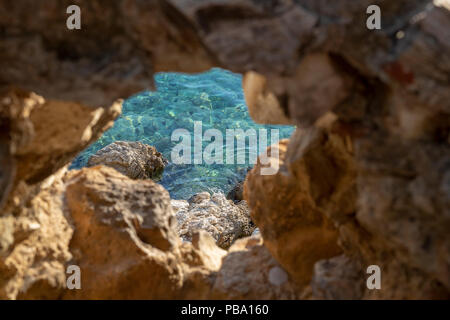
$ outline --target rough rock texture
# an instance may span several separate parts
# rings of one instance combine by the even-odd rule
[[[292,124],[292,121],[286,116],[285,111],[277,99],[275,94],[268,89],[267,80],[264,76],[252,71],[248,71],[243,78],[243,88],[246,93],[245,97],[249,112],[250,115],[255,122],[266,124]]]
[[[153,146],[146,145],[139,142],[116,141],[98,151],[98,152],[90,157],[88,161],[88,166],[105,165],[113,168],[125,175],[133,179],[148,179],[159,180],[161,176],[167,161]]]
[[[107,129],[112,126],[114,119],[121,113],[121,101],[118,101],[108,108],[90,108],[77,103],[48,100],[34,93],[26,92],[20,89],[9,87],[0,92],[0,123],[2,128],[0,142],[2,146],[0,155],[2,163],[0,177],[0,184],[3,188],[0,197],[0,208],[5,201],[10,191],[16,187],[20,180],[28,184],[34,184],[41,181],[71,161],[75,155],[96,139]]]
[[[213,288],[212,298],[217,299],[296,299],[301,298],[302,289],[291,279],[287,273],[272,256],[263,244],[262,238],[259,235],[246,238],[237,240],[230,248],[227,255],[223,259],[221,268],[218,272],[216,281]],[[245,273],[245,277],[240,276]]]
[[[312,190],[311,195],[320,194],[322,205],[328,208],[317,216],[329,220],[337,228],[340,247],[357,264],[364,266],[378,264],[382,271],[382,290],[364,290],[362,298],[448,298],[450,287],[450,240],[448,176],[450,153],[449,118],[449,60],[450,40],[443,30],[450,25],[449,2],[413,1],[375,1],[381,8],[383,16],[383,30],[372,32],[363,27],[366,17],[362,13],[369,1],[346,1],[327,6],[319,2],[298,0],[297,4],[308,11],[308,15],[322,19],[310,30],[312,38],[300,52],[296,66],[284,79],[277,78],[265,69],[257,70],[268,78],[267,92],[274,92],[284,106],[285,113],[299,128],[287,147],[286,155],[301,154],[306,165],[317,169],[303,176],[319,183],[318,188]],[[326,196],[330,192],[340,192],[338,188],[327,189],[327,184],[334,187],[350,168],[337,168],[334,158],[329,164],[314,164],[302,151],[312,142],[308,134],[324,127],[325,135],[338,137],[347,144],[354,162],[353,181],[346,179],[350,187],[353,183],[356,192],[337,200]],[[254,188],[272,178],[258,175],[256,169],[248,176],[246,197],[252,210],[252,216],[262,233],[268,248],[278,258],[280,254],[271,242],[282,241],[285,235],[264,228],[259,222],[272,214],[266,208],[274,205],[273,198],[259,195],[264,188]],[[289,196],[279,200],[287,204],[303,193],[295,186],[288,186]],[[300,225],[304,221],[305,208],[298,208],[291,213]],[[284,182],[278,185],[273,182],[272,194],[285,193]],[[282,181],[293,175],[290,169],[284,177],[283,163],[277,178]],[[346,264],[337,264],[335,272],[345,273]],[[334,288],[330,285],[330,292],[322,292],[322,297],[333,296]],[[299,240],[297,250],[304,252]],[[323,173],[326,178],[317,180]],[[302,188],[309,187],[303,181]]]
[[[1,66],[0,85],[13,84],[25,89],[34,91],[48,99],[75,101],[94,106],[108,106],[118,97],[125,98],[142,90],[153,88],[153,72],[177,70],[191,72],[210,69],[213,60],[206,51],[193,30],[183,23],[183,17],[173,10],[168,2],[156,0],[144,1],[127,1],[83,0],[77,2],[82,12],[81,30],[67,30],[66,25],[66,8],[74,3],[69,0],[50,2],[38,2],[31,0],[10,1],[1,0],[0,27],[2,38],[0,42],[0,61]]]
[[[365,276],[364,271],[355,261],[344,255],[342,255],[326,260],[322,260],[317,262],[314,267],[314,275],[311,282],[312,296],[313,299],[342,300],[350,300],[361,299],[364,291],[365,282],[364,280]]]
[[[98,264],[109,266],[104,280],[113,275],[117,267],[127,270],[126,276],[117,275],[115,297],[150,297],[146,286],[155,281],[156,290],[151,297],[210,298],[216,277],[224,284],[229,274],[218,261],[223,253],[205,233],[166,252],[137,237],[137,230],[148,231],[136,212],[136,227],[128,224],[135,210],[130,203],[124,205],[126,189],[89,193],[111,204],[85,200],[73,203],[71,211],[66,208],[65,189],[59,170],[108,127],[120,110],[111,102],[152,86],[152,73],[163,70],[197,72],[215,65],[251,75],[245,77],[244,88],[252,117],[261,122],[293,123],[299,128],[290,141],[271,147],[280,149],[279,172],[273,176],[262,176],[255,170],[250,173],[244,189],[266,247],[293,281],[311,282],[312,297],[337,297],[338,287],[354,280],[355,275],[348,266],[379,265],[382,271],[382,290],[362,291],[361,298],[449,298],[450,286],[450,135],[450,97],[449,84],[450,64],[450,5],[448,0],[348,0],[338,1],[296,0],[253,1],[169,0],[82,0],[82,30],[70,31],[65,28],[65,9],[72,1],[0,0],[0,187],[0,296],[4,298],[61,297],[65,266],[73,255],[95,272],[96,244],[80,238],[73,230],[71,212],[77,212],[77,230],[88,233],[89,228],[82,221],[93,221],[94,238],[103,241],[110,233],[125,246],[135,267],[126,265],[126,257],[115,267],[97,259]],[[119,189],[137,183],[110,169],[89,168],[78,174],[81,180],[72,185],[80,187],[95,185],[89,178],[112,179]],[[382,30],[373,31],[366,29],[366,8],[371,4],[380,5],[382,14]],[[159,279],[146,279],[139,288],[129,282],[145,266],[159,275]],[[112,212],[118,224],[102,222],[90,206]],[[72,234],[86,254],[85,260],[66,248]],[[295,297],[279,290],[274,295],[248,288],[248,296]],[[156,243],[170,242],[169,231],[156,232]],[[264,193],[263,180],[272,188],[272,193],[262,198],[249,185]],[[259,289],[259,281],[246,282],[247,267],[231,269],[246,272],[236,283],[255,283]],[[113,297],[113,293],[98,288],[89,295]],[[327,275],[328,268],[344,277],[338,283]],[[276,268],[271,277],[278,283],[286,277]],[[350,261],[343,263],[333,259],[341,250]],[[248,261],[249,269],[270,270]],[[163,214],[157,225],[164,226],[167,216]],[[288,227],[282,233],[277,222]],[[260,250],[249,249],[244,257]],[[319,251],[314,253],[310,247],[318,245]],[[287,204],[282,208],[274,200]],[[261,251],[254,261],[264,257]],[[296,261],[297,254],[305,259]]]
[[[244,200],[243,195],[245,177],[251,169],[251,167],[246,167],[248,168],[242,168],[238,170],[238,174],[241,178],[238,179],[234,187],[227,193],[226,198],[230,200],[232,200],[236,203],[238,203],[243,200]]]
[[[244,200],[235,205],[231,200],[227,200],[224,194],[220,193],[215,193],[211,195],[207,192],[202,192],[191,197],[188,201],[182,200],[172,200],[172,205],[176,212],[176,216],[178,223],[177,231],[180,236],[184,241],[191,241],[193,233],[198,230],[204,230],[210,234],[216,241],[218,246],[222,248],[228,248],[237,239],[251,235],[255,228],[250,218],[250,213],[247,205]]]
[[[244,181],[240,181],[234,186],[232,190],[231,190],[227,193],[226,198],[235,202],[236,203],[240,202],[240,201],[244,200],[243,195]]]
[[[150,180],[132,180],[106,165],[67,172],[64,168],[44,182],[40,192],[33,198],[30,208],[25,208],[19,219],[9,221],[17,224],[13,247],[1,257],[0,297],[12,299],[170,299],[235,298],[246,299],[259,297],[276,298],[296,298],[301,292],[261,243],[261,239],[246,240],[230,249],[231,255],[216,245],[216,241],[205,231],[192,232],[192,242],[182,242],[176,234],[176,220],[172,210],[168,193],[164,188]],[[71,264],[81,267],[82,290],[67,290],[66,285],[66,268]],[[11,227],[1,221],[1,227]],[[266,281],[272,281],[271,286],[266,286]],[[233,259],[241,259],[237,265]],[[226,256],[231,260],[221,261]]]
[[[66,284],[66,263],[73,257],[68,247],[73,232],[70,216],[64,212],[64,200],[63,195],[64,185],[62,178],[67,168],[62,168],[56,173],[43,181],[39,187],[34,190],[23,185],[21,187],[29,192],[14,196],[14,201],[18,204],[25,200],[26,205],[19,205],[13,213],[9,210],[0,215],[0,299],[55,299],[59,297]],[[35,193],[34,197],[26,196]]]
[[[317,129],[309,131],[297,131],[290,140],[282,140],[278,146],[272,146],[268,152],[272,166],[278,166],[278,173],[274,175],[261,175],[260,170],[263,165],[259,161],[253,170],[246,177],[244,196],[252,209],[251,215],[263,236],[266,245],[275,257],[293,276],[300,283],[306,284],[310,281],[314,263],[318,260],[335,256],[340,252],[337,242],[338,233],[330,219],[338,214],[343,216],[353,214],[355,198],[355,170],[351,155],[347,150],[344,142],[338,136],[328,135],[325,131]]]

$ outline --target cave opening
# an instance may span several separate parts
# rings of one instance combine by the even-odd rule
[[[235,185],[244,179],[248,171],[255,163],[257,155],[269,145],[275,143],[280,139],[288,138],[294,130],[294,126],[264,125],[255,123],[250,117],[242,88],[242,75],[220,68],[213,68],[206,72],[195,74],[187,74],[172,72],[163,72],[155,75],[156,90],[137,93],[124,101],[122,113],[115,122],[113,127],[107,131],[94,143],[76,157],[69,168],[78,169],[88,165],[89,158],[103,148],[117,141],[136,141],[155,147],[168,162],[159,182],[167,189],[173,199],[186,199],[200,192],[216,192],[229,193]],[[187,144],[191,153],[183,164],[174,160],[174,150],[182,143]],[[214,159],[220,161],[212,161],[205,155],[208,150]],[[180,130],[190,137],[183,137],[179,134]],[[230,144],[229,136],[231,131],[234,135]]]

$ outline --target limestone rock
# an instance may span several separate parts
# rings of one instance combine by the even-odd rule
[[[222,248],[228,248],[236,239],[251,235],[255,227],[251,221],[249,210],[244,200],[235,205],[231,200],[227,200],[224,194],[220,193],[215,193],[211,195],[207,192],[203,192],[195,195],[187,201],[179,200],[172,200],[172,206],[177,210],[176,215],[178,223],[178,233],[184,241],[191,241],[193,233],[197,230],[206,230],[216,241],[218,246]]]
[[[317,262],[314,267],[314,275],[311,282],[312,296],[315,299],[340,300],[350,300],[361,299],[366,285],[365,280],[368,276],[360,266],[356,264],[353,260],[343,255],[326,260],[322,260]]]
[[[272,256],[263,244],[262,238],[259,235],[237,240],[230,248],[227,255],[223,259],[222,266],[218,272],[212,295],[213,298],[240,299],[299,299],[302,295],[302,290]]]
[[[281,162],[274,156],[268,159],[280,170],[274,176],[261,176],[252,170],[243,189],[268,249],[292,281],[309,282],[315,264],[312,292],[326,298],[335,297],[340,284],[327,275],[328,267],[342,275],[348,262],[322,263],[343,251],[355,266],[380,265],[383,290],[363,292],[362,298],[449,298],[449,2],[432,0],[377,0],[383,14],[383,28],[375,32],[365,27],[366,8],[374,1],[119,0],[104,6],[104,0],[81,0],[83,28],[79,32],[64,30],[68,1],[0,0],[0,296],[8,298],[61,297],[64,267],[72,255],[85,264],[111,267],[103,279],[117,279],[89,292],[96,297],[209,297],[219,271],[218,296],[254,297],[254,288],[233,291],[228,284],[248,283],[246,262],[235,257],[248,257],[232,252],[223,259],[246,267],[209,271],[204,263],[217,269],[219,253],[213,255],[215,263],[202,257],[203,244],[195,248],[189,242],[165,251],[144,243],[129,222],[132,205],[124,199],[128,185],[137,183],[118,174],[92,167],[77,175],[87,179],[73,184],[82,189],[85,184],[96,188],[92,193],[107,203],[90,203],[100,214],[115,207],[127,210],[113,213],[118,222],[101,229],[98,215],[73,197],[72,210],[79,204],[78,224],[84,212],[93,219],[93,226],[78,226],[81,233],[95,231],[93,239],[105,242],[110,232],[120,245],[131,250],[121,251],[119,246],[104,245],[112,250],[115,266],[95,259],[110,258],[88,239],[78,239],[77,246],[87,253],[84,260],[66,249],[72,230],[64,187],[57,172],[111,124],[118,112],[118,107],[108,107],[118,98],[125,98],[152,85],[153,72],[170,71],[199,72],[214,65],[244,73],[252,70],[265,77],[245,88],[253,117],[276,122],[287,120],[301,128],[289,141],[279,144]],[[258,283],[272,279],[275,284],[286,278],[279,268],[259,278],[252,271],[268,269],[260,263],[251,264],[252,278],[262,296],[266,291]],[[169,246],[164,214],[156,236],[137,223],[154,244]],[[95,191],[97,186],[89,177],[104,176],[121,190]],[[140,288],[127,281],[150,269],[158,278],[145,279]],[[332,126],[323,128],[321,118],[331,113],[336,116]],[[298,297],[285,291],[266,295],[271,297]],[[151,283],[156,288],[152,296],[147,295]],[[316,279],[324,281],[319,294]],[[131,260],[117,258],[115,250]],[[129,273],[114,273],[124,267]],[[26,90],[9,89],[13,84]],[[136,270],[125,263],[131,261],[136,265]]]
[[[249,113],[253,120],[258,123],[269,124],[292,124],[292,122],[286,115],[287,110],[285,111],[274,93],[267,88],[267,79],[262,75],[255,72],[247,72],[243,79],[243,88],[245,95],[246,103],[248,107]]]
[[[217,272],[221,267],[223,257],[228,253],[216,245],[216,240],[210,234],[203,230],[193,231],[192,238],[192,242],[183,242],[180,247],[180,251],[182,256],[182,262],[185,267],[184,269],[185,273],[183,286],[176,296],[184,299],[211,299],[212,288],[215,282]]]
[[[243,193],[244,181],[239,181],[233,188],[233,189],[228,192],[226,198],[235,202],[236,203],[237,203],[243,200]]]
[[[111,168],[99,166],[71,173],[66,178],[67,189],[66,194],[68,210],[74,221],[75,231],[69,247],[74,254],[73,262],[81,267],[83,278],[83,289],[67,293],[67,298],[102,299],[119,299],[171,297],[175,289],[181,287],[182,271],[174,252],[180,242],[174,231],[175,220],[170,204],[168,192],[161,186],[150,180],[140,181],[131,180]],[[122,290],[126,287],[131,287],[127,290]]]
[[[268,151],[269,161],[273,167],[278,167],[278,173],[271,175],[261,175],[261,156],[254,168],[247,176],[244,188],[244,197],[248,201],[253,221],[258,227],[264,239],[264,244],[285,269],[300,283],[308,283],[312,277],[314,263],[321,259],[330,258],[340,252],[337,242],[338,233],[330,218],[339,215],[343,219],[354,212],[355,192],[355,170],[351,155],[339,137],[318,129],[308,131],[297,129],[290,141],[283,140],[277,145],[271,146]]]
[[[19,196],[23,197],[28,202],[28,206],[20,206],[15,210],[4,211],[0,219],[0,299],[59,299],[66,287],[66,264],[73,258],[68,246],[73,233],[73,228],[70,217],[64,213],[64,186],[63,177],[67,168],[63,168],[44,181],[38,190],[32,190],[26,187],[26,194],[19,194],[17,188],[14,193],[14,197],[20,205]]]
[[[247,0],[222,1],[218,2],[206,0],[176,0],[170,1],[177,10],[181,12],[186,19],[196,30],[203,43],[215,56],[219,64],[223,65],[232,70],[243,73],[252,70],[265,75],[289,74],[295,66],[299,51],[310,40],[313,28],[318,22],[318,15],[312,13],[307,6],[299,5],[292,1],[278,1],[266,2]]]
[[[1,0],[0,7],[5,8],[0,14],[0,27],[4,32],[0,46],[0,61],[2,73],[0,77],[0,86],[14,84],[50,99],[78,102],[90,106],[109,106],[118,98],[126,98],[140,91],[153,88],[153,72],[176,70],[190,72],[206,70],[213,66],[214,57],[210,56],[194,31],[182,24],[182,18],[169,2],[156,0],[142,1],[119,0],[106,4],[103,0],[83,1],[77,3],[82,9],[82,28],[74,32],[66,28],[66,8],[73,3],[67,0],[59,1],[51,5],[30,0],[22,0],[13,4],[6,0]]]
[[[89,158],[88,162],[88,166],[105,165],[113,168],[125,175],[133,179],[148,179],[159,180],[161,176],[167,161],[154,147],[137,142],[116,141],[103,148]]]
[[[238,170],[238,176],[240,176],[233,188],[227,193],[226,198],[230,200],[233,200],[235,203],[239,203],[240,201],[244,200],[243,196],[243,192],[245,177],[251,169],[251,167],[246,167],[248,168],[243,168]]]

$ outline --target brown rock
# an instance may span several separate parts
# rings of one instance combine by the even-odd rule
[[[113,168],[125,175],[133,179],[148,179],[159,180],[161,176],[167,161],[154,147],[137,142],[116,141],[111,144],[103,148],[89,158],[88,162],[88,166],[105,165]]]
[[[76,103],[51,100],[46,100],[42,97],[32,93],[12,88],[0,92],[0,122],[6,128],[10,128],[10,133],[5,132],[1,133],[3,144],[2,161],[6,164],[0,177],[0,184],[5,186],[0,197],[6,199],[7,194],[21,181],[30,184],[38,183],[70,162],[74,156],[94,141],[113,124],[113,120],[120,114],[122,101],[119,100],[110,107],[93,109]]]
[[[326,2],[309,0],[267,1],[236,0],[221,2],[183,0],[149,1],[119,0],[104,6],[101,0],[81,1],[83,28],[78,32],[66,32],[64,11],[71,1],[48,2],[0,0],[0,27],[2,34],[0,45],[0,207],[0,295],[10,298],[59,297],[63,283],[62,270],[70,255],[65,248],[71,230],[64,200],[64,188],[54,174],[100,134],[117,115],[115,108],[90,109],[86,106],[111,105],[113,101],[152,86],[153,72],[165,70],[197,72],[218,65],[240,72],[255,71],[265,77],[265,83],[255,83],[252,107],[261,106],[284,116],[306,130],[293,136],[289,145],[281,142],[282,162],[271,161],[281,170],[273,176],[250,175],[250,205],[268,247],[291,277],[305,281],[318,259],[332,258],[337,231],[341,248],[353,262],[362,266],[379,264],[383,273],[382,290],[363,292],[363,298],[449,298],[449,213],[448,160],[450,96],[448,75],[450,71],[449,7],[445,1],[419,0],[377,1],[383,14],[383,29],[375,32],[365,28],[365,11],[371,0]],[[195,268],[177,259],[171,260],[172,250],[149,249],[126,222],[131,215],[115,213],[120,225],[105,229],[116,235],[126,229],[120,243],[134,251],[124,252],[138,267],[112,284],[102,283],[107,289],[119,284],[122,293],[129,291],[132,297],[141,296],[151,281],[155,281],[156,296],[193,297],[193,291],[206,298],[216,275],[201,264]],[[114,207],[131,182],[121,176],[110,198],[100,189],[91,193],[111,202],[92,204],[102,209]],[[132,286],[128,280],[137,278],[136,271],[151,269],[160,277],[142,282],[143,288]],[[138,229],[159,245],[167,244],[168,230],[150,234],[137,223]],[[320,129],[311,128],[331,111],[335,116],[335,127]],[[90,241],[78,244],[89,253],[84,263],[106,255],[89,252]],[[327,280],[331,289],[321,288],[322,297],[334,296],[338,286]],[[94,213],[82,206],[94,219],[93,231],[100,224]],[[180,281],[178,266],[185,269],[185,281]],[[22,87],[27,91],[5,89],[12,84]],[[93,295],[113,296],[100,288]],[[39,232],[51,226],[55,228],[46,235]],[[117,206],[130,210],[131,204],[126,202]],[[234,283],[245,282],[245,277],[236,276]],[[306,250],[315,246],[319,248],[319,253]],[[273,278],[284,279],[278,270]],[[238,289],[235,297],[246,296]],[[342,151],[343,143],[351,156]],[[302,259],[294,260],[298,250]]]
[[[262,238],[258,236],[253,236],[246,238],[237,240],[230,248],[227,255],[223,259],[222,266],[218,272],[216,280],[213,287],[212,298],[219,299],[296,299],[301,298],[302,292],[301,287],[297,286],[288,274],[272,256],[263,244]]]
[[[66,287],[66,264],[71,260],[72,255],[68,248],[69,242],[72,236],[73,230],[70,217],[64,213],[64,184],[62,177],[67,169],[63,168],[43,182],[36,195],[32,197],[22,194],[29,201],[27,206],[20,206],[13,215],[11,210],[2,212],[4,216],[0,216],[0,262],[0,299],[59,299]],[[14,193],[14,198],[19,202],[18,195]],[[34,194],[28,190],[29,194]]]
[[[83,280],[82,290],[67,293],[68,298],[98,299],[169,298],[177,288],[181,288],[182,278],[182,271],[173,252],[178,245],[179,240],[173,229],[174,219],[170,204],[170,197],[164,188],[150,180],[140,181],[131,180],[111,168],[99,166],[73,173],[66,178],[67,188],[66,195],[68,210],[74,221],[75,231],[69,247],[74,254],[74,263],[81,267]]]
[[[354,210],[354,185],[355,173],[351,156],[340,137],[328,133],[324,130],[315,129],[306,131],[297,130],[290,142],[286,140],[280,141],[279,146],[271,146],[268,151],[272,163],[278,162],[279,172],[273,175],[260,175],[261,157],[255,167],[247,176],[244,189],[244,196],[250,205],[252,218],[260,230],[268,249],[274,256],[299,283],[307,283],[311,278],[314,263],[320,259],[332,257],[340,252],[337,242],[337,231],[329,218],[339,214],[351,214]],[[274,155],[274,148],[278,148],[279,160]]]
[[[255,228],[250,218],[250,213],[247,205],[244,200],[235,205],[231,200],[227,200],[224,194],[220,193],[215,193],[211,195],[207,192],[202,192],[191,197],[188,201],[178,200],[172,200],[172,205],[175,209],[178,223],[177,230],[181,238],[185,241],[191,241],[194,233],[199,230],[205,230],[215,239],[219,247],[226,249],[237,239],[243,237],[250,236]]]

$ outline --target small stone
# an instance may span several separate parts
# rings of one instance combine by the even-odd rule
[[[199,230],[204,230],[214,238],[218,246],[225,249],[229,247],[236,239],[249,236],[252,234],[255,227],[251,220],[249,210],[245,200],[234,205],[233,201],[226,199],[224,193],[215,193],[211,195],[207,192],[204,192],[193,195],[188,201],[182,200],[171,200],[172,207],[176,208],[176,216],[178,224],[178,233],[183,241],[191,241],[194,233]]]
[[[274,285],[279,286],[283,285],[288,279],[287,273],[282,269],[279,267],[273,267],[269,272],[269,282]]]

